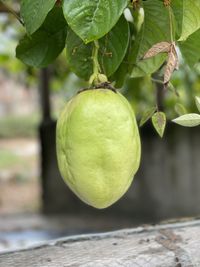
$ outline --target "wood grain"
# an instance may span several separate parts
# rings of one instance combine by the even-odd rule
[[[200,220],[194,220],[192,221],[154,226],[145,226],[137,228],[99,234],[74,236],[53,241],[21,251],[17,251],[0,255],[0,267],[89,267],[140,267],[200,267]]]

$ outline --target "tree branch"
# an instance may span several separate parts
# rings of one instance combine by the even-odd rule
[[[20,17],[21,16],[17,13],[19,12],[17,12],[5,3],[4,1],[0,0],[0,13],[11,13],[14,17],[15,15],[15,17],[24,27],[24,23]]]

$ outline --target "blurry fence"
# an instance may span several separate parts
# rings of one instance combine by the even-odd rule
[[[124,197],[113,206],[105,210],[97,211],[81,202],[67,187],[62,180],[58,171],[57,166],[55,148],[55,130],[56,122],[49,122],[41,126],[40,131],[42,143],[42,148],[43,160],[42,164],[43,190],[43,209],[46,213],[69,212],[80,212],[96,214],[101,213],[127,216],[138,222],[151,222],[174,217],[185,216],[195,216],[200,214],[200,166],[199,162],[200,156],[200,136],[198,128],[189,129],[174,125],[169,124],[164,139],[161,140],[154,132],[152,128],[148,125],[141,129],[142,145],[142,160],[140,168],[131,187]]]

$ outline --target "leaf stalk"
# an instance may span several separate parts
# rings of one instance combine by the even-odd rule
[[[93,47],[92,57],[93,65],[93,73],[90,78],[89,80],[89,84],[92,85],[97,85],[101,83],[104,83],[108,81],[107,77],[103,74],[101,72],[101,68],[98,59],[99,49],[99,47],[100,49],[98,40],[95,40],[93,43],[94,46]]]
[[[171,8],[172,7],[168,6],[169,17],[170,31],[170,40],[172,44],[174,41],[174,34],[173,25],[173,21]]]

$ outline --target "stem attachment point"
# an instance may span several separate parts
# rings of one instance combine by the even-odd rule
[[[100,65],[98,60],[99,46],[98,40],[95,40],[94,43],[93,51],[92,55],[93,67],[93,73],[90,78],[89,80],[89,84],[92,85],[97,85],[101,83],[105,83],[108,82],[106,75],[102,74],[101,71]]]

